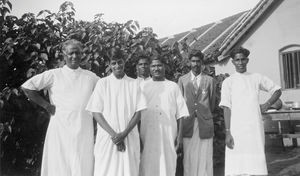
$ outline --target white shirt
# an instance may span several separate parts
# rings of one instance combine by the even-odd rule
[[[191,70],[191,79],[193,83],[195,78],[197,82],[197,85],[199,88],[201,80],[202,76],[202,72],[196,76],[195,76],[193,72]]]

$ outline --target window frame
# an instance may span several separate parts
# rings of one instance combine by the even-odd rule
[[[283,54],[293,53],[298,52],[300,52],[300,44],[291,44],[293,45],[289,45],[284,47],[279,50],[279,59],[280,73],[280,77],[282,90],[295,90],[300,89],[300,85],[298,88],[298,86],[289,88],[287,88],[285,79],[284,72],[285,71],[283,67]],[[300,73],[300,70],[297,71]]]

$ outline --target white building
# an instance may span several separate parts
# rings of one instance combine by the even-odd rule
[[[223,58],[223,64],[219,65],[216,65],[216,73],[231,73],[235,71],[233,66],[227,57],[231,49],[235,47],[241,46],[250,50],[248,69],[249,72],[257,72],[267,76],[282,87],[283,93],[281,97],[282,101],[300,101],[300,20],[300,0],[261,0],[254,9],[251,10],[233,31],[229,34],[220,47],[220,51],[222,51],[221,62]],[[266,95],[262,95],[262,99],[264,99]]]
[[[184,41],[191,49],[198,49],[207,54],[218,51],[222,55],[218,58],[219,62],[215,64],[215,68],[216,74],[226,73],[230,74],[234,72],[234,68],[228,56],[231,50],[236,47],[241,46],[250,50],[248,69],[249,72],[257,72],[267,76],[282,87],[283,93],[281,97],[282,101],[300,101],[300,12],[300,0],[261,0],[254,8],[248,11],[239,13],[216,22],[205,25],[185,32],[160,39],[161,45],[173,45],[177,42],[179,43]],[[266,95],[262,93],[261,102],[265,100]]]

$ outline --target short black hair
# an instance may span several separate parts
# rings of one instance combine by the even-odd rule
[[[240,53],[244,55],[246,57],[248,57],[250,53],[251,52],[247,49],[242,47],[240,47],[233,49],[230,53],[230,57],[233,59],[234,58],[236,54]]]
[[[199,50],[192,50],[189,54],[189,55],[188,57],[190,61],[192,57],[196,57],[201,58],[199,59],[203,61],[204,59],[204,54]]]
[[[82,50],[83,50],[83,44],[79,41],[75,39],[71,39],[64,41],[62,44],[62,51],[66,51],[67,46],[72,45],[74,45],[78,47]]]
[[[121,59],[125,61],[125,55],[124,51],[123,51],[119,48],[112,48],[109,54],[109,59],[110,61],[114,60],[118,60]]]
[[[136,60],[136,64],[137,63],[140,61],[138,60],[145,59],[148,61],[149,64],[150,62],[151,61],[149,56],[147,55],[142,54],[144,55],[139,55]]]
[[[161,56],[155,56],[157,57],[152,57],[150,61],[150,65],[154,60],[159,60],[161,63],[165,65],[166,63],[165,58]]]

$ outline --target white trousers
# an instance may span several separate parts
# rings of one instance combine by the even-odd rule
[[[184,176],[213,176],[213,138],[205,139],[200,139],[199,134],[198,120],[195,120],[193,135],[191,138],[184,138],[183,141],[184,156],[183,160],[184,172]]]

